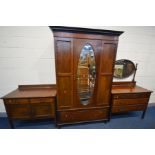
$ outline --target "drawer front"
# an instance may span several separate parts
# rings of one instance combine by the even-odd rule
[[[145,110],[147,106],[145,105],[137,105],[133,106],[113,106],[112,109],[112,113],[116,113],[125,112],[134,111]]]
[[[31,117],[36,118],[54,118],[55,116],[54,104],[52,103],[39,103],[37,104],[33,103],[31,104],[33,116]]]
[[[109,109],[92,109],[94,110],[90,109],[92,110],[82,110],[62,112],[59,113],[59,119],[58,117],[59,121],[58,122],[63,124],[64,123],[69,123],[89,121],[98,120],[107,119],[108,117],[108,115]]]
[[[149,98],[150,97],[150,93],[131,93],[129,94],[117,94],[113,95],[113,99],[128,99],[126,98],[130,99],[141,98]]]
[[[13,119],[30,119],[31,117],[31,108],[29,104],[5,104],[6,109],[9,116]]]
[[[30,99],[30,103],[54,103],[54,98],[32,98],[34,99]]]
[[[140,98],[138,99],[117,99],[113,100],[113,106],[117,106],[128,105],[133,105],[140,104],[147,105],[149,100],[148,98]]]
[[[28,104],[29,103],[29,99],[6,99],[4,102],[7,104]]]

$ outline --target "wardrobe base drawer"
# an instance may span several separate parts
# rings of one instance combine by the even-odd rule
[[[86,109],[88,110],[76,110],[64,111],[58,112],[58,124],[76,123],[85,122],[101,120],[105,120],[108,119],[109,109],[88,109],[90,110]]]

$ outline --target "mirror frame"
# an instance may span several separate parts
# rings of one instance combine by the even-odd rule
[[[115,67],[116,63],[119,63],[119,61],[121,65],[121,62],[126,61],[130,62],[133,66],[134,68],[131,74],[128,75],[124,77],[118,77],[113,74],[113,77],[117,79],[125,79],[133,75],[136,71],[136,67],[134,63],[133,62],[133,61],[126,59],[118,59],[120,60],[116,60],[114,65],[114,69],[115,71]]]

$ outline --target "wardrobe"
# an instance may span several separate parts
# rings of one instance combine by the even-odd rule
[[[69,124],[85,122],[96,121],[108,121],[110,118],[111,96],[111,92],[113,76],[115,60],[116,56],[119,37],[123,32],[121,31],[114,31],[98,29],[94,29],[74,27],[50,26],[54,36],[55,59],[56,73],[57,96],[56,117],[56,121],[58,126]]]

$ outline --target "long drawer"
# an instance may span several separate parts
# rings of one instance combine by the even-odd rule
[[[148,93],[128,93],[124,94],[126,93],[119,94],[115,94],[113,95],[113,99],[130,99],[143,98],[149,98],[150,96],[150,92]]]
[[[145,110],[147,106],[148,105],[133,105],[131,106],[113,106],[112,109],[112,113],[126,112],[133,111]]]
[[[96,120],[101,120],[108,119],[109,108],[108,110],[108,108],[106,109],[93,109],[81,110],[77,110],[63,111],[59,112],[58,119],[58,123],[61,124],[77,122],[86,122]]]
[[[137,98],[135,99],[117,99],[113,100],[113,106],[117,106],[128,105],[132,105],[139,104],[146,105],[148,102],[149,98]]]

